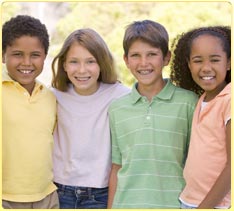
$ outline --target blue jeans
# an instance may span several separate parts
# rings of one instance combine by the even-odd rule
[[[56,187],[57,185],[58,191],[57,189],[59,199],[60,209],[103,209],[107,208],[108,192],[108,188],[92,188],[88,187],[70,186],[55,183]]]

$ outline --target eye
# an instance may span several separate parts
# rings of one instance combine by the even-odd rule
[[[96,60],[92,59],[91,59],[87,61],[87,64],[92,64],[96,63]]]
[[[218,59],[212,59],[211,62],[215,63],[221,61]]]
[[[203,61],[201,60],[193,60],[193,63],[201,63]]]
[[[131,57],[139,57],[139,54],[135,53],[134,53],[129,56]]]
[[[148,56],[151,57],[156,56],[158,54],[153,52],[151,53],[149,53]]]
[[[32,57],[39,57],[42,56],[38,53],[34,53],[33,52]]]
[[[14,55],[12,56],[18,57],[22,56],[22,53],[20,52],[15,52],[11,54]]]
[[[75,60],[71,60],[67,62],[71,64],[76,64],[78,62]]]

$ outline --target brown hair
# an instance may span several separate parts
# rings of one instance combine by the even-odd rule
[[[53,59],[52,64],[53,77],[52,82],[52,87],[56,88],[61,91],[66,91],[69,83],[71,83],[64,69],[63,65],[66,59],[67,52],[68,52],[70,47],[74,42],[78,42],[82,46],[88,50],[95,58],[97,62],[100,67],[100,75],[97,81],[102,81],[103,83],[107,83],[111,84],[117,82],[117,75],[115,69],[114,61],[112,55],[107,46],[105,42],[97,32],[91,29],[88,28],[76,30],[69,35],[66,39],[60,51],[57,56]],[[57,66],[55,65],[57,61]]]
[[[131,24],[127,26],[124,37],[123,41],[124,55],[127,56],[128,54],[129,49],[133,43],[133,42],[137,40],[141,40],[153,46],[162,50],[164,58],[167,55],[168,51],[168,43],[169,37],[165,27],[158,23],[150,20],[144,20],[142,21],[136,21]]]

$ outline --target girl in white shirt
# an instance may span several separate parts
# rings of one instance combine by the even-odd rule
[[[54,135],[55,141],[53,159],[54,177],[54,181],[58,188],[60,208],[83,208],[87,209],[92,208],[106,208],[108,195],[108,182],[111,165],[111,149],[109,123],[107,110],[110,103],[115,99],[129,92],[130,90],[117,81],[117,75],[115,71],[113,58],[107,46],[98,33],[91,29],[79,29],[70,34],[65,41],[60,51],[52,62],[53,76],[52,87],[58,103],[57,124]]]

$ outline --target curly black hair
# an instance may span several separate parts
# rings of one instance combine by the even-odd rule
[[[40,22],[40,20],[30,16],[26,15],[19,15],[15,17],[12,17],[9,21],[5,22],[2,28],[2,53],[5,53],[7,46],[11,46],[14,40],[21,37],[25,35],[27,36],[38,37],[45,50],[45,54],[47,55],[49,46],[49,37],[46,26]]]
[[[200,96],[204,91],[204,90],[195,83],[193,79],[190,71],[188,65],[188,60],[189,62],[192,41],[197,37],[204,34],[208,34],[217,37],[221,40],[223,49],[226,54],[228,59],[231,59],[231,30],[229,26],[211,26],[209,27],[204,27],[193,29],[185,33],[180,34],[173,40],[171,48],[173,53],[172,58],[170,65],[171,72],[170,75],[171,81],[178,86],[192,91],[196,93]],[[225,80],[227,83],[231,82],[231,70],[227,72]]]

